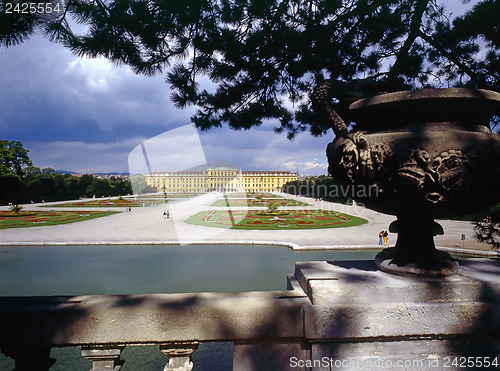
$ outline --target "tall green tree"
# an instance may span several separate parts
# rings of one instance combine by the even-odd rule
[[[21,143],[17,141],[0,140],[0,176],[16,176],[20,178],[24,177],[24,171],[27,167],[33,165],[28,155],[29,151],[25,149]]]
[[[104,57],[115,63],[129,65],[135,72],[148,75],[164,72],[173,92],[172,99],[179,108],[194,104],[199,109],[191,120],[203,130],[225,124],[234,129],[248,129],[270,119],[278,120],[277,132],[287,131],[290,137],[308,128],[313,135],[322,135],[328,128],[311,108],[310,102],[307,98],[315,86],[326,79],[340,80],[347,84],[346,94],[353,90],[352,81],[363,80],[356,87],[372,91],[433,86],[467,86],[500,89],[499,47],[500,41],[498,18],[500,7],[498,0],[472,1],[469,12],[457,17],[446,6],[459,5],[459,1],[419,0],[414,1],[392,0],[195,0],[175,1],[153,0],[71,0],[59,15],[47,18],[33,19],[33,15],[7,14],[5,4],[1,13],[0,44],[9,46],[23,41],[39,28],[50,39],[61,43],[80,56]],[[74,33],[68,20],[73,20],[85,26],[85,34]],[[210,88],[200,83],[203,77],[212,83]]]
[[[16,175],[0,175],[0,204],[15,203],[23,203],[47,201],[70,200],[74,200],[81,197],[104,196],[115,196],[124,195],[132,193],[132,186],[130,181],[115,177],[111,177],[111,179],[99,179],[87,174],[79,177],[68,174],[64,175],[51,168],[47,168],[41,169],[33,166],[29,166],[24,169],[24,176],[22,179]]]

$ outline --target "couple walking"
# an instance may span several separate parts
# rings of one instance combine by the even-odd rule
[[[389,245],[388,236],[388,231],[380,231],[379,234],[379,243],[380,247],[382,245],[387,246]]]

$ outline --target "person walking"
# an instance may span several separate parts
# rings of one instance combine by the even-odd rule
[[[163,219],[166,219],[166,215],[167,215],[165,210],[163,213]]]
[[[379,235],[379,246],[382,246],[383,244],[384,231],[380,231],[378,237]]]
[[[388,235],[388,231],[384,231],[383,234],[383,239],[384,245],[389,246]]]
[[[166,217],[168,220],[170,216],[170,212],[168,211],[166,211]]]

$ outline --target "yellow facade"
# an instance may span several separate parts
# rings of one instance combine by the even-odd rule
[[[272,192],[281,191],[283,185],[288,182],[297,180],[297,174],[292,172],[284,171],[241,171],[235,168],[209,168],[205,171],[167,172],[158,172],[152,173],[146,176],[146,183],[151,187],[156,188],[157,192],[176,193],[203,193],[213,191],[242,192]]]
[[[297,174],[295,173],[283,171],[244,171],[241,178],[242,186],[245,192],[270,192],[281,191],[283,185],[288,182],[297,180]]]
[[[208,186],[208,177],[206,172],[193,171],[191,172],[156,172],[146,176],[146,182],[148,186],[156,188],[157,192],[178,193],[205,193]]]

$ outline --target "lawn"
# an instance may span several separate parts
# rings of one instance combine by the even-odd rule
[[[265,214],[261,211],[256,210],[242,211],[231,211],[214,210],[210,211],[203,211],[198,213],[186,220],[186,223],[205,226],[224,228],[254,230],[275,230],[306,229],[333,228],[354,226],[363,224],[368,221],[358,217],[327,210],[291,210],[284,212],[269,214]]]
[[[51,211],[23,211],[16,215],[9,211],[0,211],[0,229],[42,226],[62,224],[77,222],[91,219],[118,213],[114,211]]]
[[[210,206],[225,207],[232,207],[236,206],[249,207],[256,207],[254,206],[266,207],[269,202],[276,202],[280,206],[310,206],[309,204],[296,200],[292,199],[276,198],[277,197],[272,198],[268,197],[261,200],[253,198],[235,198],[219,199]]]
[[[255,193],[247,192],[249,193],[242,192],[239,192],[235,193],[231,193],[225,194],[224,198],[225,197],[230,198],[249,198],[253,199],[264,198],[281,198],[283,197],[270,193]]]
[[[164,198],[160,199],[138,200],[136,201],[132,199],[106,199],[98,199],[87,201],[79,201],[64,203],[62,204],[50,205],[47,207],[134,207],[151,206],[155,204],[168,202]]]

